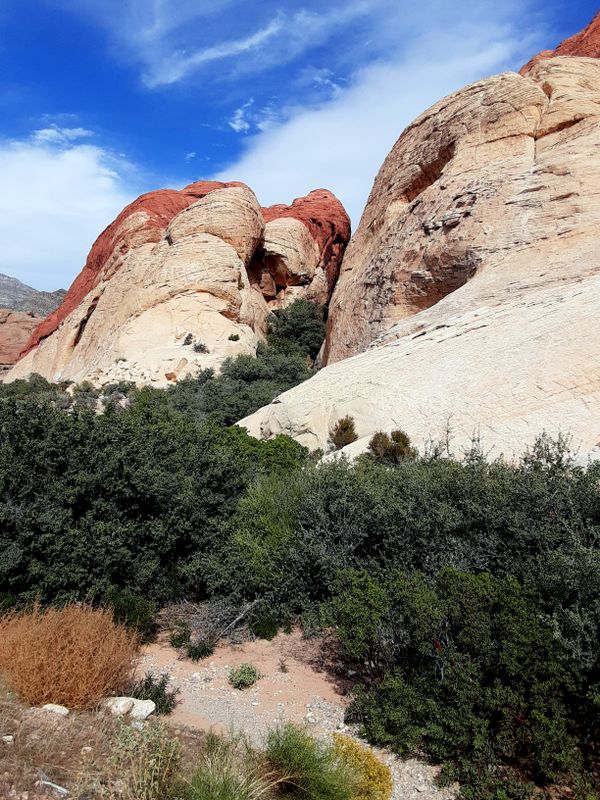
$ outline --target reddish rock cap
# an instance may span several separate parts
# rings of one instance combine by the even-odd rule
[[[525,75],[539,61],[559,56],[583,57],[600,58],[600,10],[589,25],[582,31],[567,39],[560,43],[556,49],[552,50],[545,50],[541,52],[529,61],[520,71],[520,75]]]

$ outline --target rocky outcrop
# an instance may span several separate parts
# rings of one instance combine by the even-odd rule
[[[525,75],[540,61],[559,56],[584,57],[600,58],[600,12],[598,12],[590,24],[582,31],[560,43],[556,49],[543,51],[537,55],[532,59],[521,69],[520,74]]]
[[[0,374],[4,372],[17,361],[19,355],[34,331],[42,320],[30,313],[26,313],[5,309],[0,309]]]
[[[42,318],[54,311],[61,303],[66,293],[64,290],[60,289],[53,292],[39,291],[25,284],[13,277],[0,273],[0,308],[13,310],[35,315]]]
[[[181,191],[167,190],[149,193],[128,206],[95,242],[83,270],[69,290],[62,305],[37,328],[24,351],[23,357],[8,376],[9,380],[36,372],[51,380],[88,380],[98,384],[126,380],[161,385],[208,367],[218,368],[223,358],[243,352],[252,354],[267,331],[267,320],[271,310],[286,305],[297,297],[309,297],[327,302],[337,278],[341,256],[349,237],[349,220],[342,206],[332,194],[321,189],[292,204],[262,210],[250,188],[240,183],[195,182]]]
[[[600,443],[600,341],[596,317],[600,301],[600,269],[598,239],[600,220],[600,61],[585,58],[561,57],[540,61],[525,77],[509,73],[475,83],[441,101],[420,117],[402,134],[378,175],[360,226],[348,249],[330,306],[326,359],[331,364],[306,383],[290,391],[242,423],[258,437],[286,432],[313,448],[326,446],[329,429],[341,416],[353,415],[360,438],[350,451],[363,449],[374,431],[404,428],[418,445],[441,437],[449,424],[458,450],[479,433],[486,447],[510,455],[521,452],[542,430],[572,432],[575,444],[588,453]]]

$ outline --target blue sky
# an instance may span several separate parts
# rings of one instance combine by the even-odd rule
[[[286,202],[320,185],[337,192],[357,224],[377,170],[404,126],[436,100],[469,82],[505,69],[516,69],[539,49],[551,47],[586,25],[598,9],[598,2],[553,0],[468,0],[407,2],[400,0],[59,0],[0,0],[0,238],[0,270],[39,288],[67,287],[79,270],[94,239],[126,203],[141,192],[210,177],[245,180],[263,203]]]

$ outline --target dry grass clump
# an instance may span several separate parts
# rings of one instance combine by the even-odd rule
[[[40,781],[47,780],[61,786],[72,787],[79,774],[91,768],[93,764],[106,762],[117,735],[117,721],[114,717],[85,712],[71,714],[65,717],[26,707],[3,696],[0,689],[0,734],[9,740],[0,740],[0,798],[27,797],[32,798],[54,796]]]
[[[37,606],[27,612],[10,612],[0,618],[0,670],[10,687],[22,700],[33,705],[52,703],[62,704],[71,709],[84,709],[93,707],[105,696],[119,692],[126,684],[139,645],[136,635],[114,622],[112,612],[83,604],[44,609]]]

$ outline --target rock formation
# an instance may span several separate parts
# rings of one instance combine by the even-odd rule
[[[518,454],[543,430],[572,432],[575,444],[590,452],[600,441],[600,340],[596,318],[600,300],[599,233],[600,219],[600,62],[590,58],[560,57],[540,60],[524,77],[510,72],[476,83],[448,97],[424,113],[402,134],[378,175],[361,222],[345,257],[331,303],[324,361],[331,364],[306,383],[282,395],[274,403],[241,423],[257,436],[287,432],[311,447],[326,447],[329,429],[341,416],[353,415],[361,439],[350,450],[363,450],[373,431],[404,428],[418,445],[441,436],[449,423],[458,448],[478,433],[494,453]]]
[[[66,293],[62,289],[52,292],[40,291],[36,290],[13,277],[0,273],[0,308],[22,312],[42,318],[54,311],[61,303]]]
[[[266,332],[269,312],[303,296],[327,303],[339,272],[341,257],[350,236],[349,220],[340,202],[329,192],[320,189],[288,206],[276,206],[262,210],[251,190],[242,183],[197,182],[180,191],[166,190],[146,194],[127,207],[94,243],[84,268],[68,292],[61,306],[36,329],[15,368],[8,375],[9,380],[36,372],[51,380],[88,380],[99,384],[124,380],[161,385],[208,367],[218,367],[223,358],[242,352],[252,353]]]
[[[17,361],[19,354],[36,328],[42,320],[31,313],[25,313],[8,309],[0,309],[0,374],[2,374]]]
[[[559,56],[584,57],[600,58],[600,12],[598,12],[590,24],[582,31],[560,43],[556,49],[543,51],[537,55],[532,59],[521,69],[520,74],[525,75],[530,71],[533,66],[543,60]]]

